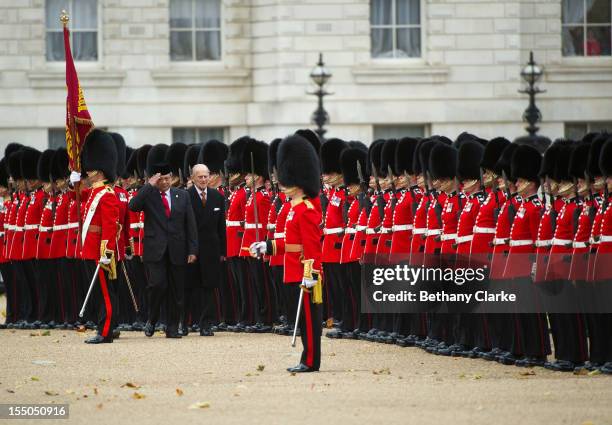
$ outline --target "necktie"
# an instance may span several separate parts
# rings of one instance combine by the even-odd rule
[[[166,217],[169,218],[170,216],[170,209],[168,201],[166,196],[165,193],[160,191],[160,193],[161,197],[165,212]]]
[[[201,193],[202,207],[204,208],[206,205],[206,191],[202,191]]]

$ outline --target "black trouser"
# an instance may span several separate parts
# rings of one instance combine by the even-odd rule
[[[285,301],[287,305],[287,322],[292,330],[295,326],[295,322],[297,314],[297,308],[300,294],[300,290],[299,285],[283,283],[283,289]]]
[[[230,265],[232,279],[239,289],[237,293],[238,297],[238,307],[237,321],[246,324],[253,324],[253,309],[251,281],[248,271],[247,259],[235,256],[227,259]]]
[[[16,297],[16,313],[17,321],[35,322],[37,313],[37,306],[33,305],[36,299],[34,290],[35,288],[29,282],[35,282],[34,271],[32,264],[22,260],[16,260],[18,261],[13,261],[14,285]]]
[[[604,363],[612,361],[612,314],[587,314],[586,317],[589,339],[589,350],[590,348],[589,359],[591,363]]]
[[[92,294],[87,307],[97,308],[97,333],[105,338],[109,337],[112,338],[112,330],[116,327],[115,310],[117,304],[115,286],[115,281],[109,279],[108,273],[100,267],[92,290]],[[83,260],[83,265],[86,275],[93,276],[97,266],[97,261],[93,260]]]
[[[127,260],[126,263],[132,286],[139,310],[134,319],[137,322],[146,322],[148,317],[148,305],[147,282],[146,274],[144,264],[141,257],[135,257],[131,260]]]
[[[134,322],[135,316],[135,312],[127,284],[127,281],[123,270],[124,262],[120,261],[116,264],[117,270],[117,298],[118,302],[117,323],[122,325],[125,324],[130,324]]]
[[[64,301],[65,313],[65,322],[73,324],[79,322],[78,314],[83,301],[81,280],[82,280],[82,261],[70,258],[64,258],[57,260],[59,261],[58,265],[62,279],[62,296]]]
[[[512,343],[513,315],[505,313],[499,313],[495,314],[488,314],[487,317],[489,325],[489,334],[492,348],[498,348],[505,351],[509,351]]]
[[[569,314],[548,314],[549,318],[555,350],[554,351],[555,358],[559,360],[564,360],[579,364],[584,362],[588,359],[588,354],[585,317],[579,313],[573,313]],[[612,339],[612,334],[608,336]]]
[[[217,288],[203,287],[196,288],[200,298],[200,304],[201,308],[199,317],[193,319],[199,319],[199,325],[200,329],[208,329],[212,326],[218,323]]]
[[[526,314],[515,314],[513,317],[513,337],[509,352],[517,356],[534,357],[545,357],[551,352],[548,328],[545,314],[539,313],[528,313]]]
[[[232,325],[236,323],[238,312],[238,288],[231,272],[230,262],[226,261],[221,263],[220,267],[221,267],[219,287],[219,296],[221,315],[221,320],[227,324]]]
[[[271,279],[274,284],[275,290],[277,294],[277,313],[278,317],[285,316],[287,321],[293,323],[295,319],[295,311],[293,318],[289,317],[288,309],[288,305],[287,294],[283,281],[284,277],[284,270],[283,266],[271,266],[270,269]]]
[[[360,311],[361,300],[360,299],[360,282],[361,278],[360,273],[360,266],[358,262],[352,262],[350,263],[342,264],[343,269],[345,275],[344,279],[346,283],[344,296],[342,298],[342,315],[343,319],[342,324],[342,330],[347,332],[355,330],[358,326]]]
[[[327,311],[327,318],[332,318],[336,321],[342,321],[343,304],[345,280],[344,266],[339,263],[330,263],[326,262],[322,264],[325,278],[326,293],[329,297],[330,301],[327,305],[332,308]]]
[[[299,321],[299,326],[301,333],[301,338],[303,346],[303,351],[301,357],[301,363],[316,370],[320,369],[321,352],[322,316],[322,304],[316,304],[312,302],[311,293],[304,291]],[[289,285],[299,288],[300,283],[289,283]]]
[[[22,300],[30,306],[25,305],[24,311],[29,311],[29,314],[24,318],[29,322],[40,320],[42,311],[41,312],[40,297],[40,286],[38,281],[37,264],[37,260],[29,259],[31,260],[22,260],[22,264],[25,280],[27,287],[23,288],[28,292]]]
[[[40,313],[39,318],[42,322],[47,323],[54,321],[58,323],[63,323],[63,304],[60,299],[61,295],[59,286],[58,268],[55,260],[47,259],[42,259],[37,262],[38,286],[38,294]]]
[[[359,279],[360,283],[360,289],[358,295],[359,309],[360,313],[358,317],[358,322],[355,330],[362,331],[367,331],[373,327],[372,313],[362,313],[361,306],[361,294],[365,292],[366,285],[370,285],[372,282],[365,282],[365,272],[362,272],[366,265],[361,263],[359,266],[359,271],[360,275]]]
[[[184,309],[184,295],[185,265],[176,265],[171,263],[167,250],[159,261],[144,262],[147,273],[149,300],[149,321],[154,325],[158,322],[160,315],[160,309],[163,303],[166,307],[166,334],[177,334],[179,321]]]
[[[5,285],[6,293],[6,323],[13,323],[17,321],[16,317],[17,311],[16,300],[16,296],[15,277],[13,271],[13,265],[9,262],[4,263],[0,263],[0,273],[2,274],[2,278]]]
[[[272,303],[273,307],[272,314],[272,319],[273,323],[280,323],[280,316],[282,315],[281,311],[284,310],[284,298],[281,292],[283,283],[282,279],[278,281],[273,271],[273,267],[270,266],[269,262],[264,262],[265,267],[264,269],[267,277],[267,281],[271,290]]]
[[[86,260],[75,260],[78,264],[81,271],[81,277],[79,283],[79,295],[78,293],[79,300],[78,307],[80,311],[91,283],[93,276],[94,269],[90,269]],[[79,321],[82,323],[89,322],[97,323],[97,302],[92,303],[92,300],[90,299],[84,313],[83,317],[79,317]],[[98,277],[96,277],[96,282],[98,281]]]
[[[248,259],[249,272],[254,290],[255,295],[254,300],[254,305],[255,319],[257,323],[262,323],[266,325],[272,325],[274,318],[273,312],[276,310],[273,289],[268,274],[265,269],[266,265],[262,259],[252,258]]]

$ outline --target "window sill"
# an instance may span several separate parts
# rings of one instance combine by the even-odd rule
[[[115,88],[121,86],[126,73],[121,71],[106,71],[99,69],[95,70],[91,69],[78,69],[77,73],[80,81],[83,86],[89,87],[102,87]],[[65,88],[66,84],[65,67],[54,69],[32,71],[27,74],[30,81],[30,86],[34,88]]]
[[[612,81],[612,57],[598,57],[596,58],[589,57],[585,58],[564,58],[560,64],[545,66],[545,80],[551,82],[593,82]]]
[[[210,64],[206,64],[206,66],[198,67],[193,67],[173,66],[169,68],[151,71],[151,76],[159,87],[228,87],[245,86],[249,84],[250,71],[246,69],[228,69]]]
[[[402,61],[398,63],[383,63],[379,60],[370,64],[357,66],[351,70],[357,84],[401,84],[405,83],[420,84],[437,84],[446,82],[448,78],[449,68],[445,66],[427,64],[422,62],[406,61]]]

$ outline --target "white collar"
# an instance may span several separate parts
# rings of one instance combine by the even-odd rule
[[[207,186],[204,190],[200,190],[195,184],[194,186],[199,196],[202,197],[202,193],[206,194],[207,196]]]

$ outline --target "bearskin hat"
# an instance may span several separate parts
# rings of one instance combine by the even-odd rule
[[[165,160],[170,166],[172,172],[175,176],[179,176],[182,174],[183,170],[185,154],[187,150],[187,145],[181,142],[177,142],[170,145],[166,152]]]
[[[556,182],[565,181],[573,181],[569,173],[570,158],[574,149],[578,142],[570,141],[559,141],[561,142],[566,142],[560,145],[559,146],[559,150],[556,156],[555,162],[553,166],[552,177]]]
[[[5,188],[8,187],[8,182],[9,176],[7,170],[7,164],[6,166],[7,159],[3,157],[1,161],[0,159],[0,186]]]
[[[526,145],[534,147],[541,154],[543,154],[551,144],[551,140],[549,138],[542,136],[533,136],[523,136],[516,139],[513,141],[518,145]]]
[[[150,177],[149,176],[146,169],[146,163],[149,151],[153,147],[149,144],[142,145],[137,151],[137,160],[136,164],[137,168],[137,172],[140,178]]]
[[[41,152],[31,147],[23,147],[21,150],[20,168],[23,179],[29,180],[33,180],[38,179],[38,168],[37,170],[38,161],[41,155]]]
[[[519,145],[510,142],[503,151],[500,157],[495,166],[494,171],[498,176],[502,176],[504,173],[509,181],[516,181],[516,178],[512,174],[512,158]]]
[[[435,140],[428,139],[422,143],[419,147],[418,154],[419,152],[419,162],[422,174],[426,174],[431,171],[430,166],[430,158],[432,149],[436,146],[439,142]]]
[[[414,156],[418,142],[417,139],[409,137],[405,137],[400,139],[396,147],[395,156],[395,166],[394,168],[399,176],[405,173],[414,174]]]
[[[482,160],[480,166],[484,169],[494,171],[497,162],[501,156],[505,148],[510,144],[509,140],[502,137],[498,137],[489,141],[486,145],[484,151]]]
[[[602,175],[606,177],[612,176],[612,138],[609,137],[604,145],[601,150],[601,154],[599,160],[599,164]]]
[[[38,180],[45,182],[51,182],[51,173],[52,161],[56,151],[52,149],[48,149],[43,151],[39,158],[37,165],[37,176]]]
[[[206,142],[201,147],[198,158],[198,162],[206,165],[212,174],[222,174],[224,169],[224,164],[229,152],[229,147],[223,142],[214,139]]]
[[[480,144],[484,147],[487,143],[487,141],[467,132],[462,132],[457,138],[454,143],[455,149],[459,150],[462,144],[468,142],[475,142]]]
[[[170,165],[166,159],[166,155],[168,150],[168,146],[164,144],[159,144],[152,146],[148,153],[146,163],[146,168],[148,176],[152,176],[158,173],[162,175],[166,175],[171,173],[172,169]]]
[[[393,175],[397,176],[398,174],[395,165],[396,154],[396,150],[399,140],[395,139],[388,139],[384,144],[381,153],[381,171],[383,171],[385,176],[388,175],[389,166]]]
[[[110,132],[109,133],[114,141],[117,154],[116,176],[120,176],[124,175],[125,171],[126,163],[126,144],[123,136],[118,133]]]
[[[596,132],[590,132],[586,134],[585,134],[582,139],[583,142],[591,143],[602,133]]]
[[[231,143],[229,148],[229,152],[226,164],[227,164],[228,173],[233,174],[238,173],[242,173],[242,155],[247,143],[255,140],[247,136],[242,136]]]
[[[277,178],[280,184],[286,188],[293,187],[300,187],[308,197],[313,198],[319,195],[320,187],[320,162],[317,153],[311,143],[300,135],[291,135],[282,140],[279,145],[277,154],[278,174]]]
[[[518,145],[511,159],[511,174],[514,179],[518,179],[520,178],[536,182],[539,182],[538,171],[541,167],[542,157],[539,151],[534,147],[530,145]]]
[[[322,142],[320,137],[317,134],[317,133],[310,129],[300,129],[295,132],[295,134],[300,136],[304,138],[309,141],[317,153],[318,157],[320,155],[320,151]]]
[[[423,172],[422,166],[420,158],[420,152],[422,145],[429,139],[420,139],[417,143],[415,147],[415,148],[412,161],[412,168],[413,172],[415,175],[422,174]]]
[[[340,155],[344,149],[348,148],[348,144],[342,140],[337,138],[333,138],[326,141],[321,145],[320,152],[322,173],[325,174],[338,173],[342,172],[340,165]]]
[[[445,136],[437,135],[435,135],[430,138],[430,140],[431,140],[443,143],[450,146],[450,145],[454,145],[453,144],[452,140]]]
[[[133,149],[131,153],[128,158],[126,166],[126,172],[124,176],[125,178],[133,176],[138,176],[138,149]]]
[[[198,160],[202,145],[202,143],[197,144],[192,144],[188,146],[184,157],[183,172],[184,176],[191,176],[193,166],[194,166],[200,162]]]
[[[116,147],[112,137],[108,132],[98,129],[94,129],[87,136],[82,150],[81,157],[82,172],[92,171],[97,170],[103,172],[107,180],[112,181],[116,180],[117,176],[116,172],[117,168],[118,155]]]
[[[268,144],[261,141],[253,140],[247,143],[242,153],[242,173],[247,174],[254,171],[256,175],[261,176],[265,179],[269,179],[268,168]]]
[[[552,178],[554,173],[554,169],[557,159],[558,155],[560,151],[563,147],[567,147],[570,142],[561,139],[557,139],[554,143],[552,143],[549,147],[544,153],[541,167],[539,173],[540,179],[548,176]]]
[[[135,150],[134,148],[127,146],[126,145],[125,154],[125,158],[126,160],[124,170],[120,177],[125,178],[127,178],[133,175],[133,168],[132,171],[128,170],[128,164]]]
[[[9,143],[6,147],[4,151],[4,158],[8,160],[11,154],[18,151],[24,147],[22,144],[16,143],[12,142],[14,143]]]
[[[277,164],[277,157],[278,147],[282,139],[276,137],[270,144],[268,151],[268,171],[270,175],[276,172]]]
[[[12,152],[7,158],[7,171],[10,176],[15,180],[19,180],[23,179],[21,171],[21,162],[22,150],[21,149]]]
[[[348,145],[350,148],[358,148],[364,150],[367,154],[368,148],[363,142],[359,141],[350,141],[349,140]]]
[[[373,175],[376,173],[377,177],[381,175],[381,154],[385,139],[380,139],[373,142],[372,143],[369,148],[368,152],[367,175]]]
[[[586,166],[588,162],[588,158],[590,147],[590,142],[579,142],[577,146],[573,150],[570,155],[569,168],[569,177],[577,179],[584,179],[585,177]]]
[[[369,176],[366,176],[365,172],[367,159],[367,153],[361,148],[346,148],[342,153],[340,159],[344,184],[347,186],[360,183],[358,168],[356,163],[359,163],[363,174],[364,181],[367,183]]]
[[[457,168],[456,172],[458,180],[475,180],[480,178],[480,166],[484,153],[485,149],[484,145],[478,142],[466,140],[468,141],[463,142],[458,151],[457,162]]]
[[[591,143],[588,157],[587,162],[587,172],[590,177],[597,177],[602,175],[601,170],[599,166],[599,160],[601,153],[601,151],[607,140],[612,140],[612,136],[611,136],[606,133],[602,133],[595,137]]]
[[[69,167],[69,160],[68,156],[67,149],[63,147],[61,147],[56,150],[52,160],[51,169],[51,175],[54,181],[60,179],[65,179],[69,176],[70,172]]]
[[[455,178],[456,174],[458,153],[457,149],[444,143],[436,143],[434,147],[431,150],[429,157],[429,169],[432,179]]]

